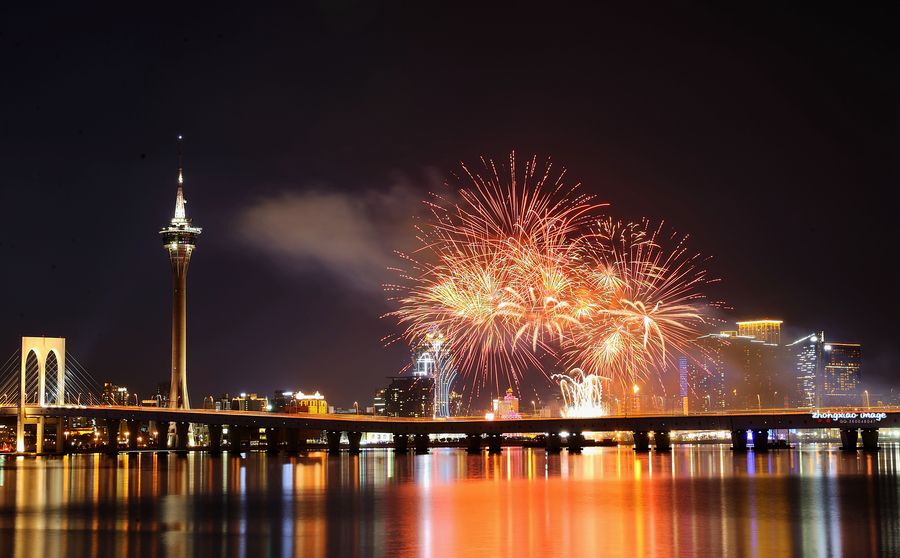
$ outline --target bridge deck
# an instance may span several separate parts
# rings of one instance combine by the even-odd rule
[[[76,417],[133,421],[182,422],[205,424],[270,428],[309,429],[332,431],[408,434],[472,434],[633,431],[672,431],[838,428],[900,428],[900,410],[863,410],[837,409],[807,410],[764,410],[755,412],[705,413],[684,415],[666,414],[647,414],[593,418],[530,418],[489,421],[483,418],[465,417],[445,419],[428,419],[379,417],[364,415],[312,415],[203,410],[181,410],[148,407],[84,406],[24,406],[26,417]],[[17,416],[18,406],[0,406],[0,416]]]

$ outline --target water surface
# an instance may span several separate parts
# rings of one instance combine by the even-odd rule
[[[482,556],[486,557],[563,556],[880,556],[900,553],[900,484],[897,479],[900,449],[893,444],[874,454],[845,454],[826,444],[764,453],[733,454],[727,446],[676,446],[671,453],[636,454],[629,448],[588,448],[582,455],[549,455],[543,450],[508,448],[500,455],[467,455],[463,450],[439,449],[428,455],[395,455],[389,450],[366,450],[359,456],[312,453],[293,456],[256,453],[239,455],[78,455],[59,457],[0,457],[0,556],[352,556]]]

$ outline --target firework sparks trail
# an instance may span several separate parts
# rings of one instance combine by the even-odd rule
[[[510,157],[508,181],[502,181],[496,163],[482,159],[483,171],[477,174],[462,166],[472,186],[459,189],[460,203],[431,203],[434,220],[420,230],[423,247],[432,264],[404,255],[417,272],[410,277],[414,283],[399,299],[400,309],[392,314],[405,329],[404,337],[413,342],[427,331],[440,331],[454,343],[455,368],[481,385],[492,384],[498,391],[501,376],[517,386],[520,372],[532,365],[542,370],[541,353],[553,355],[568,366],[588,370],[579,381],[570,376],[565,385],[591,385],[589,378],[603,376],[613,379],[623,390],[665,367],[669,346],[681,346],[694,335],[701,320],[698,286],[705,282],[705,272],[698,268],[697,257],[687,257],[684,239],[662,238],[662,225],[653,230],[648,222],[624,224],[598,216],[601,205],[562,186],[564,170],[554,177],[549,160],[540,171],[535,158],[527,162],[521,177],[517,172],[514,154]],[[675,242],[675,249],[667,251],[663,244]]]
[[[564,417],[584,418],[602,416],[607,415],[609,410],[602,400],[603,392],[602,380],[607,379],[594,374],[585,374],[582,369],[574,368],[567,374],[554,374],[551,379],[557,380],[560,386],[564,404],[562,412]]]
[[[572,366],[580,366],[592,372],[614,377],[625,392],[637,381],[649,379],[650,370],[663,370],[667,363],[667,345],[682,347],[695,336],[702,317],[698,302],[702,298],[697,288],[706,281],[705,270],[698,267],[698,256],[688,256],[685,246],[686,237],[676,240],[674,236],[664,240],[675,241],[675,248],[669,252],[663,248],[662,223],[654,230],[647,221],[637,224],[627,224],[607,220],[600,221],[590,243],[583,244],[589,251],[583,255],[588,270],[595,270],[588,279],[593,283],[593,291],[601,293],[605,303],[594,312],[583,317],[563,346],[566,359]]]

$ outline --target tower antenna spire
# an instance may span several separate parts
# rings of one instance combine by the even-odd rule
[[[184,205],[186,202],[183,193],[183,180],[181,144],[182,136],[178,136],[179,141],[178,158],[178,187],[176,199],[176,204],[174,218],[176,220],[184,220],[186,217]]]

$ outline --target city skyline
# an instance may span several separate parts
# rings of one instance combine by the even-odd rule
[[[513,148],[523,156],[550,157],[615,217],[663,219],[707,257],[710,275],[722,279],[709,294],[734,309],[711,332],[745,319],[783,319],[782,344],[825,330],[831,339],[863,345],[863,379],[891,384],[898,368],[896,298],[889,286],[898,284],[891,203],[881,202],[892,180],[888,117],[893,83],[883,74],[894,62],[881,52],[878,14],[854,13],[867,34],[831,36],[843,14],[817,14],[795,36],[750,10],[739,14],[695,8],[665,14],[670,24],[624,8],[593,7],[581,23],[562,11],[548,14],[549,60],[567,86],[567,96],[546,85],[507,98],[505,89],[483,88],[467,102],[456,101],[467,68],[480,83],[509,80],[534,63],[536,52],[523,45],[506,70],[500,61],[512,29],[476,41],[480,52],[446,53],[437,36],[461,47],[469,43],[454,34],[468,23],[461,13],[430,24],[436,38],[421,33],[430,12],[411,9],[371,13],[365,22],[337,22],[327,8],[291,11],[280,26],[276,12],[259,14],[275,29],[273,46],[260,46],[261,29],[238,25],[238,14],[224,12],[209,22],[189,9],[178,23],[151,18],[97,43],[90,27],[109,24],[103,18],[81,30],[64,30],[64,12],[51,16],[46,29],[32,34],[3,27],[4,59],[24,78],[5,91],[18,111],[8,116],[0,174],[10,201],[0,250],[18,271],[7,276],[1,331],[11,354],[22,336],[66,336],[69,349],[97,379],[148,392],[168,377],[170,282],[153,232],[170,213],[175,137],[184,133],[192,216],[209,228],[192,279],[189,366],[194,397],[287,388],[321,392],[338,405],[371,396],[409,362],[409,348],[379,342],[397,329],[378,317],[390,309],[380,285],[391,280],[392,251],[415,247],[414,215],[424,215],[427,193],[480,156],[500,159]],[[232,64],[264,86],[261,90],[225,77]],[[390,60],[424,70],[428,56],[437,57],[437,69],[414,75]],[[153,84],[169,71],[180,86],[171,92]],[[305,19],[307,35],[291,37],[287,22]],[[37,11],[23,6],[9,18],[37,18]],[[793,25],[808,16],[799,10],[780,14]],[[312,78],[281,71],[294,61]],[[319,42],[333,49],[327,54],[305,55]],[[633,73],[637,68],[660,76],[655,84]],[[632,34],[609,29],[612,20],[623,21]],[[616,62],[604,54],[613,46],[626,53]],[[821,53],[844,47],[845,61]],[[392,16],[404,30],[388,38]],[[72,86],[72,76],[91,84],[85,91]],[[507,21],[504,14],[487,10],[490,21]],[[608,81],[623,86],[618,94],[603,87]],[[372,47],[365,60],[356,60],[364,44]],[[359,76],[364,95],[346,75]],[[710,46],[730,33],[722,48]]]

